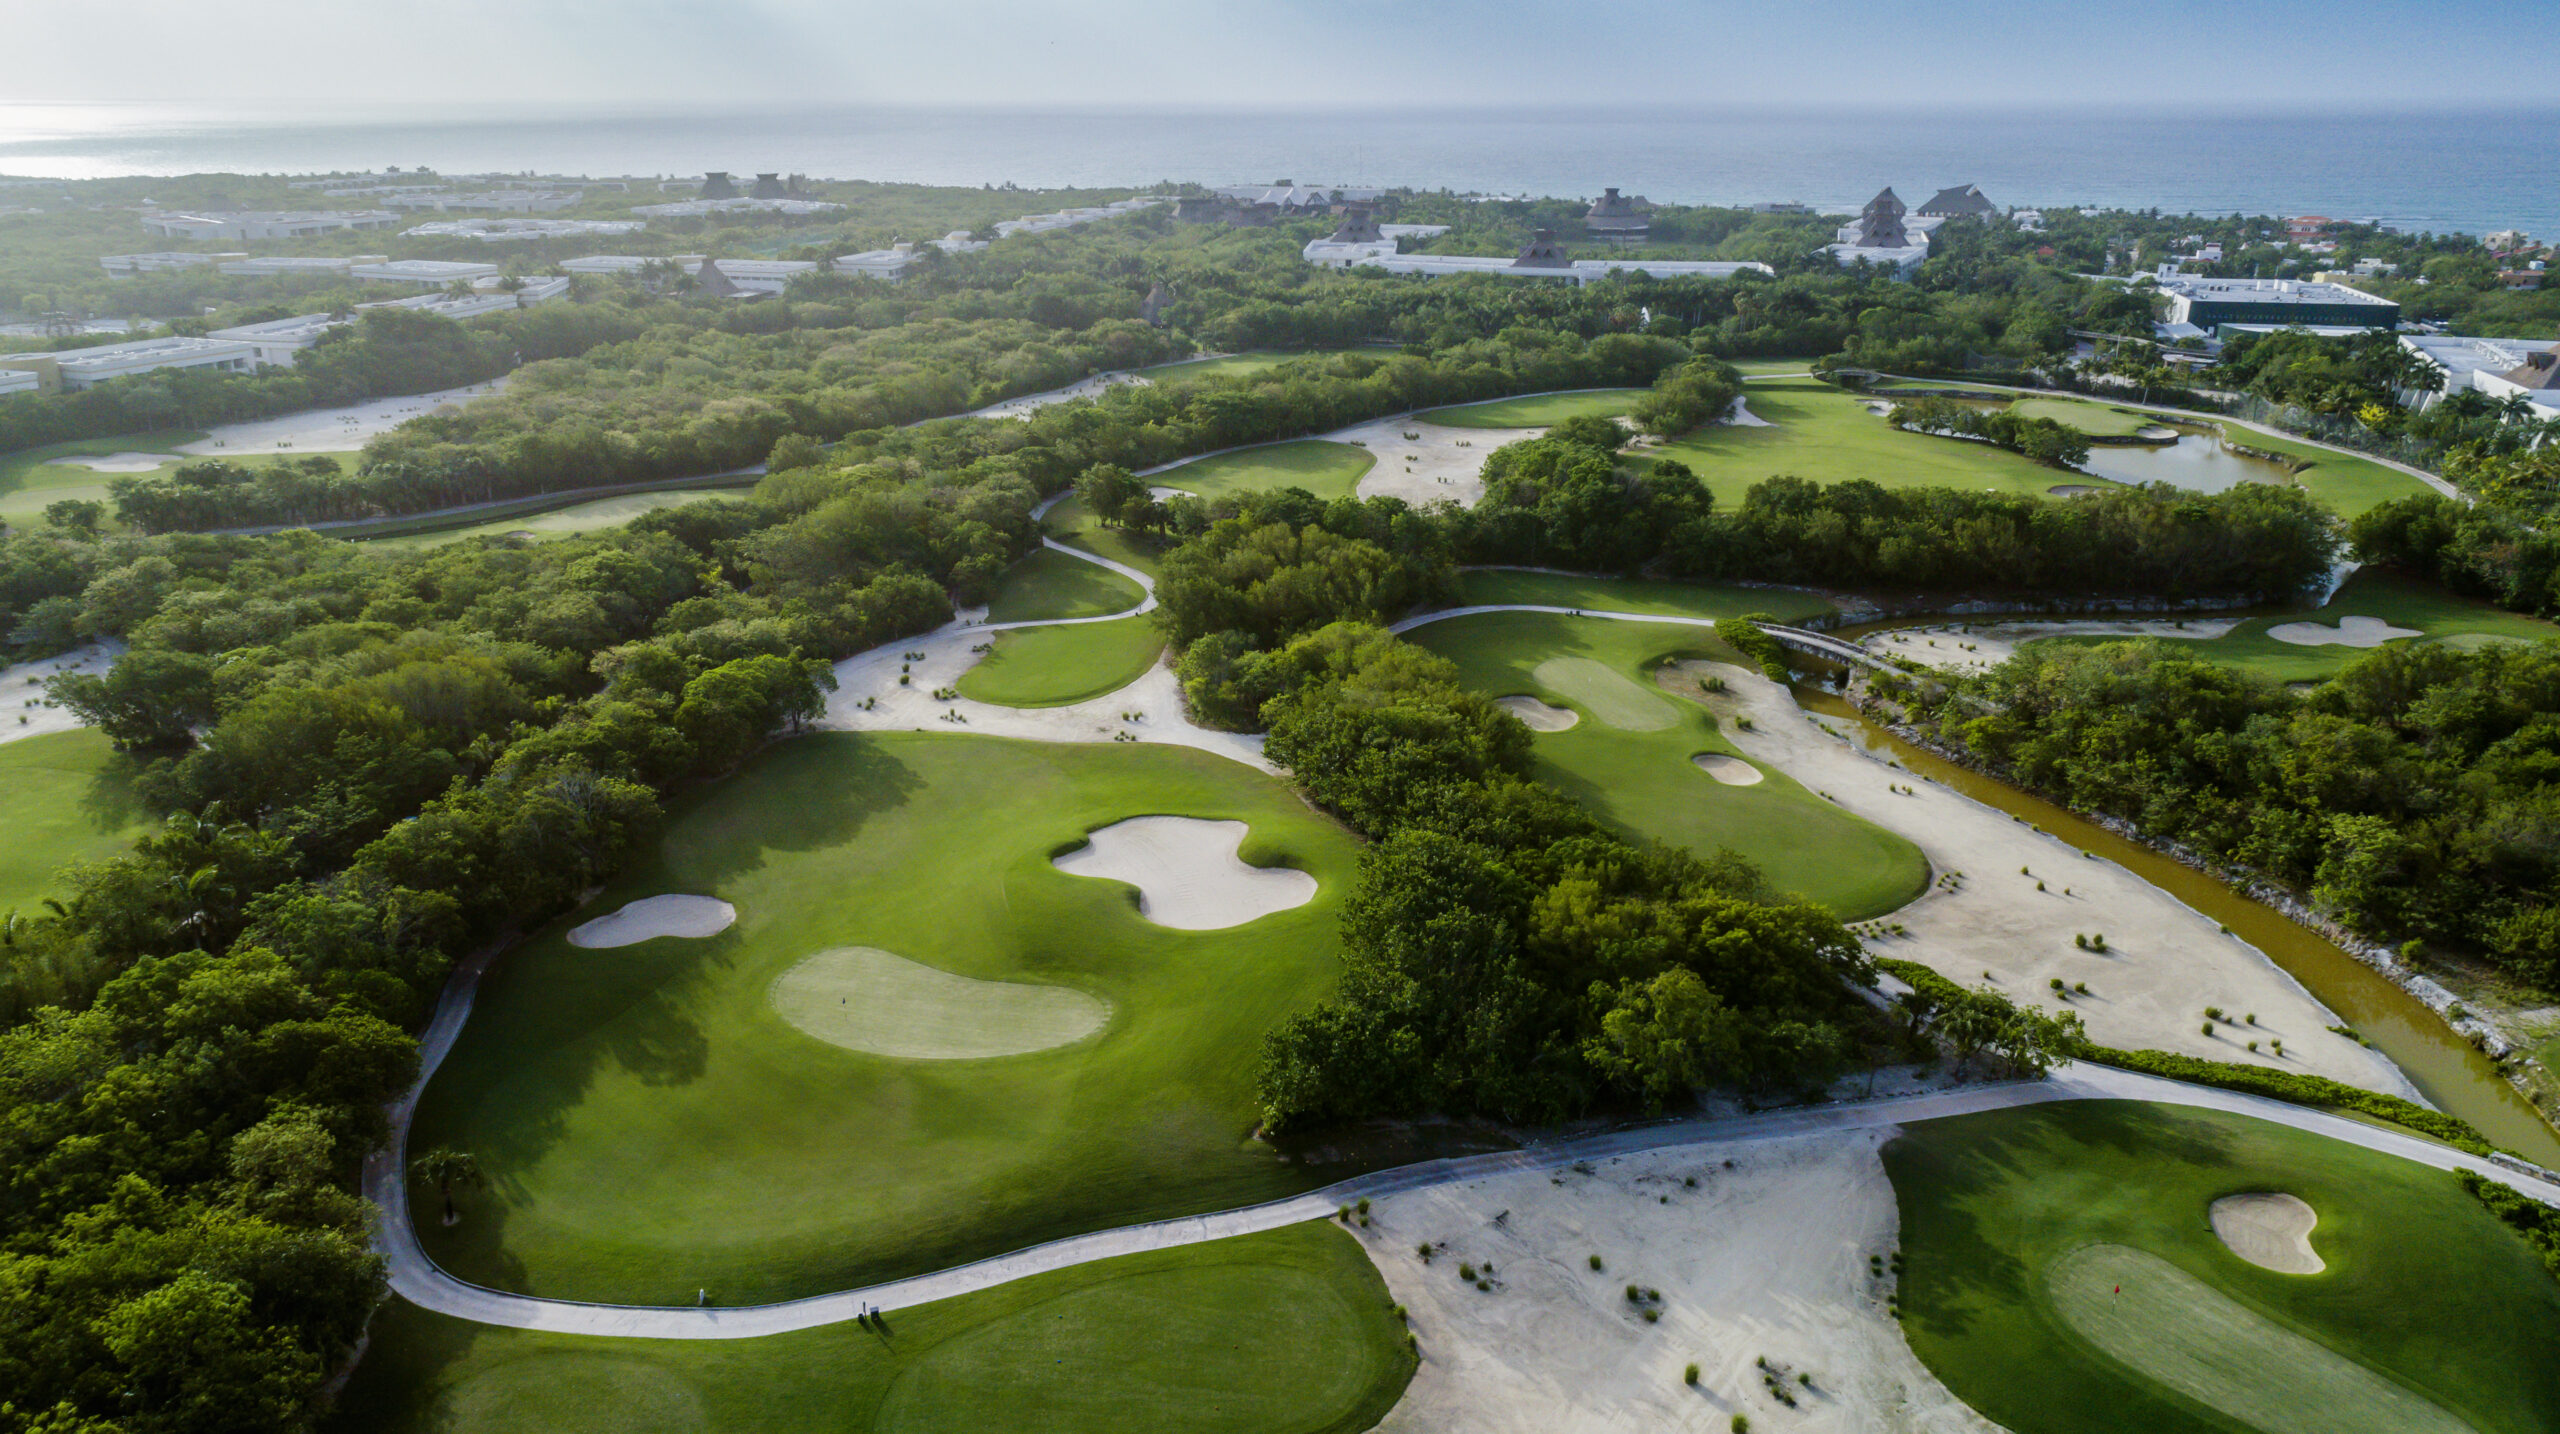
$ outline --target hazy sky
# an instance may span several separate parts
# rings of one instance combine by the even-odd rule
[[[2560,101],[2560,57],[2537,8],[2462,0],[1969,0],[1606,0],[637,0],[0,0],[0,44],[9,55],[0,102],[231,101],[265,111],[308,102],[436,102],[478,112],[552,102],[635,106],[807,103],[1294,105],[2141,104],[2358,107]]]

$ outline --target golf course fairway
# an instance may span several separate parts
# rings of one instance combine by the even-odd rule
[[[34,907],[42,898],[61,894],[56,877],[63,868],[83,861],[100,861],[125,854],[134,840],[152,826],[130,786],[135,765],[95,729],[79,729],[25,738],[0,745],[0,827],[10,837],[0,855],[0,911]]]
[[[370,1350],[329,1427],[354,1434],[682,1434],[753,1429],[764,1434],[834,1434],[842,1429],[927,1434],[969,1430],[1038,1430],[1045,1434],[1349,1434],[1371,1428],[1399,1398],[1415,1366],[1382,1281],[1351,1235],[1320,1223],[1084,1264],[892,1314],[880,1330],[851,1322],[750,1340],[619,1340],[470,1325],[395,1301],[375,1317]]]
[[[1819,902],[1848,920],[1891,911],[1921,894],[1930,877],[1926,860],[1909,840],[1840,810],[1774,770],[1750,786],[1718,781],[1691,760],[1701,753],[1738,757],[1703,708],[1658,689],[1652,671],[1667,657],[1708,657],[1742,663],[1708,628],[1525,612],[1496,612],[1458,617],[1410,629],[1408,640],[1456,661],[1465,684],[1492,697],[1531,696],[1582,715],[1569,729],[1537,734],[1533,774],[1633,838],[1658,840],[1706,855],[1727,847],[1756,863],[1777,889]]]
[[[2560,1288],[2531,1251],[2443,1171],[2244,1116],[2136,1102],[2076,1101],[1911,1124],[1883,1153],[1901,1214],[1903,1323],[1914,1350],[1961,1399],[2018,1434],[2184,1434],[2188,1431],[2260,1431],[2264,1434],[2527,1434],[2560,1426]],[[2255,1191],[2292,1194],[2317,1213],[2311,1241],[2326,1268],[2317,1274],[2284,1274],[2247,1261],[2221,1243],[2207,1215],[2215,1199]]]
[[[585,909],[538,933],[495,965],[453,1052],[424,1093],[409,1147],[471,1150],[491,1179],[450,1229],[428,1212],[418,1230],[431,1257],[461,1278],[525,1294],[616,1303],[766,1303],[931,1270],[1084,1231],[1273,1199],[1350,1172],[1292,1166],[1249,1137],[1260,1115],[1251,1094],[1263,1033],[1329,991],[1338,975],[1337,913],[1353,882],[1357,842],[1275,780],[1220,757],[1158,744],[1052,744],[944,733],[825,733],[772,746],[735,775],[676,804],[658,849]],[[1247,823],[1242,861],[1312,874],[1314,900],[1221,930],[1176,930],[1142,918],[1133,887],[1068,874],[1050,863],[1096,830],[1142,814]],[[865,947],[957,979],[925,982],[938,993],[992,992],[986,1023],[1044,1012],[1019,987],[1062,987],[1109,1008],[1101,1030],[1063,1043],[1053,1029],[968,1031],[966,1011],[935,1012],[947,1049],[1023,1052],[975,1060],[873,1054],[814,1035],[806,981],[776,981],[818,953]],[[737,923],[716,935],[586,951],[564,939],[582,917],[668,891],[711,896],[735,906]]]

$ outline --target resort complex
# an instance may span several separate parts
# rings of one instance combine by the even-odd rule
[[[1580,183],[1607,117],[1453,122],[1446,167],[1395,185],[1148,179],[1168,119],[1023,105],[963,125],[1009,158],[1067,127],[1077,187],[825,177],[842,152],[896,177],[948,166],[912,114],[824,108],[831,150],[770,116],[648,129],[628,175],[390,168],[341,142],[330,173],[115,174],[8,191],[0,225],[0,1034],[0,1434],[519,1434],[1037,1431],[1041,1434],[2550,1434],[2560,1413],[2560,296],[2512,285],[2547,250],[2364,222],[2072,203],[1984,153],[1981,186],[1869,187],[1946,159],[1859,132],[1852,174],[1761,159],[1715,182],[1836,203],[1691,203],[1703,181],[1632,143]],[[1221,134],[1226,170],[1396,176],[1407,118],[1329,115],[1305,141],[1258,115]],[[791,78],[782,21],[736,14],[690,42]],[[526,139],[602,146],[605,121],[540,120]],[[1231,83],[1136,44],[1155,83]],[[1506,168],[1481,153],[1545,132],[1551,157]]]

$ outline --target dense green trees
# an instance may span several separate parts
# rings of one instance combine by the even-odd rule
[[[2278,878],[2372,936],[2393,940],[2417,936],[2482,950],[2520,980],[2560,987],[2560,920],[2553,917],[2560,867],[2560,642],[2465,651],[2437,645],[2383,648],[2305,693],[2177,652],[2169,644],[2033,645],[1995,671],[1965,683],[1936,713],[1941,732],[2032,786]]]
[[[2381,503],[2356,519],[2349,529],[2356,556],[2364,561],[2394,566],[2507,608],[2532,613],[2560,613],[2560,535],[2530,524],[2503,506],[2465,504],[2433,493]]]
[[[1925,397],[1896,402],[1887,413],[1887,422],[1904,430],[1980,441],[2056,467],[2074,467],[2088,458],[2090,444],[2087,434],[2053,419],[2020,416],[2006,408],[1986,408],[1946,398]]]

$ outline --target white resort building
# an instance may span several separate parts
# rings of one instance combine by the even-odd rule
[[[345,279],[356,266],[387,263],[388,255],[356,255],[347,256],[228,256],[216,267],[225,275],[248,277],[273,277],[296,276]]]
[[[370,282],[385,282],[443,286],[458,281],[471,282],[500,276],[500,267],[494,263],[421,259],[401,259],[354,265],[348,271],[349,277]]]
[[[140,222],[147,231],[166,237],[198,241],[300,238],[347,230],[391,229],[401,221],[389,210],[357,211],[242,211],[156,212],[143,215]]]
[[[2560,418],[2560,344],[2539,344],[2532,341],[2439,335],[2402,335],[2399,345],[2444,376],[2441,389],[2411,389],[2400,394],[2402,401],[2424,409],[2450,393],[2470,390],[2500,401],[2520,395],[2544,418]]]
[[[574,220],[515,218],[433,220],[402,231],[406,237],[459,237],[485,242],[517,242],[566,237],[596,237],[636,233],[645,229],[645,222],[634,220]]]
[[[0,371],[33,372],[37,388],[81,390],[115,379],[166,369],[211,369],[227,372],[246,372],[254,366],[253,346],[245,342],[212,338],[171,337],[81,349],[0,355]]]
[[[1333,235],[1310,241],[1301,251],[1306,261],[1323,267],[1375,269],[1388,273],[1433,276],[1485,274],[1502,277],[1559,279],[1583,286],[1622,273],[1658,278],[1692,277],[1727,278],[1744,271],[1774,273],[1767,265],[1754,262],[1671,260],[1652,258],[1569,259],[1550,230],[1540,229],[1515,257],[1400,253],[1401,238],[1429,239],[1448,232],[1448,225],[1378,225],[1364,206],[1351,206]]]
[[[1827,247],[1843,268],[1863,263],[1895,269],[1897,275],[1906,277],[1928,259],[1931,233],[1945,221],[1945,216],[1913,217],[1892,189],[1888,186],[1866,205],[1858,218],[1837,231],[1837,242]]]

